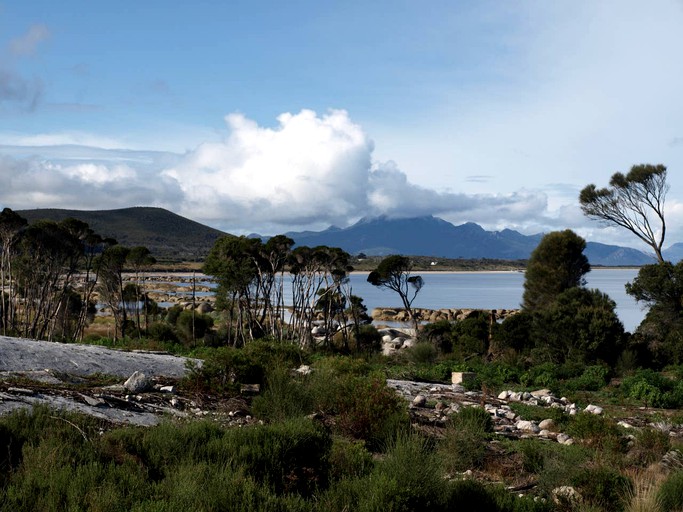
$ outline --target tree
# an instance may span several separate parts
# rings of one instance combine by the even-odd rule
[[[586,245],[585,240],[570,230],[546,234],[530,256],[525,275],[523,302],[523,308],[532,312],[550,306],[559,294],[570,288],[584,286],[585,282],[584,275],[591,270],[587,257],[583,254]]]
[[[654,165],[642,164],[633,166],[628,174],[615,173],[612,177],[608,188],[599,189],[593,184],[586,186],[580,193],[579,199],[582,211],[589,217],[622,227],[633,233],[642,241],[652,248],[658,261],[663,263],[662,249],[666,231],[664,208],[665,197],[669,187],[666,182],[667,168],[663,165]]]
[[[128,321],[124,293],[123,273],[130,250],[129,248],[118,245],[107,247],[97,259],[96,264],[99,275],[98,285],[102,302],[109,306],[115,319],[115,340],[120,332],[121,338],[125,338],[127,325]]]
[[[14,307],[13,309],[14,289],[13,283],[10,278],[12,270],[11,267],[11,251],[16,241],[18,234],[28,224],[25,219],[9,208],[4,208],[0,214],[0,241],[1,245],[0,254],[0,321],[3,335],[7,335],[7,327],[14,324]],[[9,290],[6,296],[5,290]]]
[[[392,255],[383,259],[375,270],[370,273],[367,279],[368,282],[376,287],[389,289],[397,293],[401,299],[406,312],[411,319],[417,331],[418,323],[411,306],[414,300],[424,284],[422,277],[411,275],[412,265],[410,258],[399,255]]]
[[[648,357],[652,358],[656,363],[663,364],[680,363],[683,359],[683,260],[675,265],[670,262],[665,262],[643,266],[634,280],[626,285],[626,292],[638,301],[649,305],[650,309],[645,318],[636,331],[635,339],[641,346],[646,348]]]
[[[616,303],[605,294],[597,290],[590,290],[579,287],[573,287],[561,292],[549,306],[533,314],[531,333],[535,353],[539,361],[548,361],[556,363],[573,362],[587,364],[603,361],[613,365],[623,348],[624,339],[624,329],[615,311]]]

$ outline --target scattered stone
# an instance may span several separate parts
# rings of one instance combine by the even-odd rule
[[[427,400],[425,396],[423,395],[417,395],[412,401],[412,405],[415,407],[424,407],[426,404]]]
[[[309,375],[312,371],[309,365],[301,365],[300,367],[294,370],[297,373],[301,375]]]
[[[631,429],[635,427],[634,426],[622,420],[617,423],[617,425],[627,429]]]
[[[549,389],[539,389],[541,390],[532,391],[530,394],[535,397],[538,398],[544,397],[553,395]]]
[[[167,393],[174,394],[176,391],[175,386],[171,386],[162,386],[160,387],[160,391],[163,393]]]
[[[476,377],[476,373],[472,372],[452,372],[452,384],[460,384],[473,381]]]
[[[498,395],[498,399],[503,400],[507,400],[509,396],[510,391],[503,391]]]
[[[125,389],[134,394],[140,393],[145,391],[150,388],[151,384],[150,381],[145,374],[139,371],[135,371],[125,382],[124,385]]]
[[[552,492],[553,500],[556,504],[563,505],[568,505],[572,506],[577,504],[581,502],[582,498],[581,494],[573,487],[569,486],[562,486],[555,488]]]
[[[522,431],[534,433],[539,433],[540,431],[539,427],[533,421],[525,420],[521,420],[516,423],[516,428]]]
[[[553,430],[555,427],[555,423],[553,419],[545,419],[538,424],[539,428],[543,430]]]
[[[556,438],[557,442],[563,445],[570,445],[574,444],[574,440],[569,436],[567,434],[561,433],[559,434],[558,434]]]
[[[590,404],[583,410],[586,412],[597,415],[601,415],[603,413],[603,409],[601,407],[591,404]]]

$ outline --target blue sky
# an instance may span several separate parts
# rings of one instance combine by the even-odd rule
[[[489,229],[513,228],[527,234],[571,228],[589,240],[641,247],[633,236],[582,217],[577,200],[579,190],[590,182],[606,186],[611,174],[639,163],[663,163],[669,167],[668,244],[683,240],[683,101],[683,30],[683,0],[527,1],[355,1],[333,2],[151,1],[141,2],[44,1],[0,2],[0,181],[0,205],[16,209],[44,207],[96,209],[146,205],[160,206],[232,233],[276,233],[294,229],[322,229],[332,224],[344,226],[368,215],[411,216],[433,214],[457,224],[471,220]]]

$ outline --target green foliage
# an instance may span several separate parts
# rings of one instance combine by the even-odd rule
[[[334,436],[329,458],[330,480],[337,481],[349,478],[361,478],[367,475],[372,471],[374,464],[372,453],[368,451],[363,442],[348,439],[343,437]]]
[[[675,471],[668,476],[660,486],[658,492],[658,496],[663,510],[675,512],[683,510],[683,471]]]
[[[405,355],[411,362],[419,364],[432,363],[436,361],[438,354],[437,350],[432,343],[426,342],[420,342],[405,350]]]
[[[628,478],[620,474],[616,469],[608,467],[597,467],[595,468],[585,468],[574,477],[572,482],[582,496],[584,503],[599,507],[599,509],[608,512],[614,512],[621,511],[626,503],[626,498],[633,490],[633,484]]]
[[[628,454],[629,460],[641,466],[646,466],[653,463],[661,461],[663,456],[668,452],[671,446],[670,436],[665,432],[651,428],[644,428],[637,432],[635,436],[635,441]]]
[[[179,315],[176,322],[177,331],[186,343],[189,343],[194,340],[202,340],[213,326],[213,318],[207,314],[202,314],[198,312],[189,310],[184,310]]]
[[[584,286],[584,275],[591,269],[586,257],[583,253],[586,245],[585,240],[570,230],[560,232],[554,232],[546,234],[530,256],[525,274],[523,308],[529,311],[539,311],[551,305],[561,293],[569,289]]]
[[[645,360],[661,367],[667,364],[683,362],[683,261],[675,265],[669,262],[643,266],[634,280],[626,285],[626,291],[638,301],[651,307],[635,334],[636,341],[645,349]]]
[[[159,341],[178,342],[178,338],[175,331],[171,325],[165,322],[153,322],[149,327],[148,331],[148,335],[152,338]]]
[[[498,327],[495,332],[494,339],[500,348],[510,348],[514,350],[518,353],[526,353],[532,348],[531,339],[531,333],[533,322],[533,317],[530,312],[523,310],[518,313],[507,317]]]
[[[439,445],[439,449],[445,470],[450,473],[479,468],[484,464],[489,433],[493,431],[493,424],[490,415],[484,409],[477,407],[465,407],[452,416],[449,424],[446,429],[445,436]]]
[[[239,385],[244,383],[264,385],[268,370],[280,366],[298,367],[303,361],[304,355],[299,347],[290,343],[259,340],[250,343],[240,349],[233,347],[222,347],[205,349],[198,354],[204,358],[203,365],[191,368],[181,384],[188,389],[218,393],[226,392],[233,393],[239,389]]]
[[[651,369],[640,369],[631,376],[624,379],[622,383],[621,390],[624,396],[636,400],[641,401],[647,406],[666,408],[676,408],[683,405],[683,383],[679,380],[675,381]]]
[[[625,443],[615,423],[605,416],[592,414],[585,411],[571,417],[566,429],[566,433],[575,438],[582,440],[586,443],[597,448],[615,452],[622,452],[625,448]]]
[[[293,377],[291,369],[281,366],[270,370],[265,381],[265,388],[261,394],[254,399],[252,406],[252,411],[257,417],[273,421],[283,421],[287,419],[305,415],[311,412],[313,408],[313,398],[303,381],[304,377]]]
[[[666,180],[667,170],[664,165],[641,164],[633,166],[626,175],[618,172],[611,177],[609,188],[598,189],[594,184],[588,185],[580,192],[579,199],[582,211],[589,217],[610,223],[626,229],[634,234],[653,249],[659,262],[664,262],[661,251],[666,231],[664,216],[664,202],[668,187]]]
[[[534,315],[532,334],[536,357],[541,360],[557,362],[573,361],[580,363],[592,363],[603,361],[613,364],[624,346],[624,329],[615,311],[615,303],[608,296],[597,290],[588,290],[581,288],[570,288],[556,296],[555,300]]]
[[[383,259],[375,269],[368,276],[367,281],[374,286],[391,290],[398,294],[408,315],[411,317],[417,330],[417,320],[414,318],[411,307],[412,303],[423,286],[424,282],[421,276],[415,276],[411,275],[412,265],[410,258],[399,255],[392,255]]]

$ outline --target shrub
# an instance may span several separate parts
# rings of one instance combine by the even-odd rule
[[[428,364],[436,361],[438,354],[436,347],[431,342],[420,342],[415,345],[405,350],[406,355],[411,362],[419,364]]]
[[[484,462],[489,432],[493,431],[493,424],[490,415],[483,409],[479,407],[465,407],[452,416],[439,449],[446,471],[454,472],[481,467]]]
[[[188,310],[184,310],[179,315],[176,322],[176,327],[180,335],[184,340],[186,342],[202,339],[213,326],[213,318],[209,315],[199,313]]]
[[[311,413],[313,406],[313,401],[303,381],[303,376],[294,377],[290,369],[280,366],[269,372],[265,382],[265,388],[261,394],[254,399],[252,406],[253,413],[258,417],[272,421],[279,421]]]
[[[154,322],[149,326],[148,333],[149,336],[156,340],[161,341],[173,342],[174,343],[178,342],[178,338],[173,327],[169,324],[165,322]]]
[[[595,468],[586,468],[581,471],[573,478],[572,483],[577,489],[582,496],[584,502],[597,507],[601,510],[608,512],[622,510],[626,496],[633,493],[633,485],[631,481],[614,469],[606,467],[599,467]]]
[[[635,441],[628,454],[630,460],[642,466],[646,466],[650,464],[661,460],[664,455],[669,451],[671,445],[670,438],[668,434],[656,429],[645,428],[636,433]]]
[[[363,442],[350,440],[342,437],[334,437],[329,457],[330,479],[335,481],[347,478],[358,478],[366,476],[372,471],[374,464],[372,455],[366,448]]]
[[[671,511],[683,511],[683,471],[677,471],[670,474],[662,483],[659,489],[658,496],[662,506],[662,510]]]

